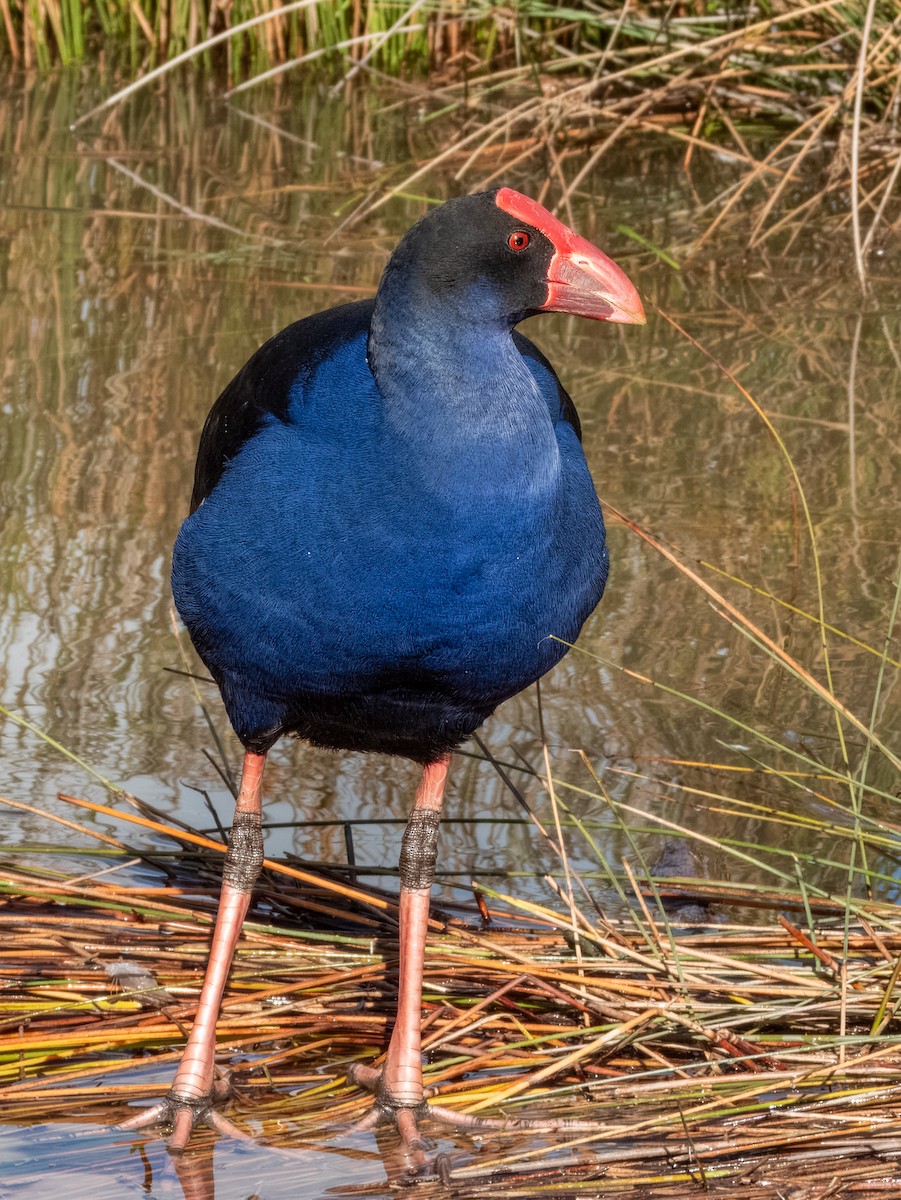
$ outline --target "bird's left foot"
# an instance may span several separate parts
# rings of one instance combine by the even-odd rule
[[[386,1086],[382,1070],[354,1063],[347,1071],[348,1081],[374,1093],[375,1101],[369,1113],[353,1127],[356,1132],[390,1125],[394,1127],[401,1138],[403,1157],[406,1168],[404,1173],[409,1178],[435,1174],[447,1182],[450,1166],[447,1154],[431,1155],[427,1144],[420,1132],[420,1122],[431,1118],[450,1125],[468,1128],[467,1119],[457,1120],[462,1114],[429,1105],[427,1097],[431,1094],[432,1089],[422,1089],[422,1097],[417,1103],[393,1098]]]
[[[347,1071],[348,1082],[360,1085],[375,1095],[375,1103],[369,1113],[354,1126],[355,1130],[367,1130],[393,1124],[401,1138],[406,1159],[408,1176],[438,1175],[446,1183],[450,1172],[450,1157],[443,1153],[432,1157],[420,1132],[419,1123],[427,1119],[469,1134],[502,1133],[530,1133],[535,1134],[596,1132],[604,1127],[599,1121],[565,1118],[548,1118],[490,1117],[464,1113],[428,1102],[435,1089],[422,1088],[422,1099],[417,1103],[398,1101],[392,1097],[385,1085],[382,1071],[355,1063]]]

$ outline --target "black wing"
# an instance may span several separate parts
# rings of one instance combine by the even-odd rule
[[[226,465],[259,430],[269,416],[287,422],[292,389],[296,382],[311,374],[331,349],[365,331],[369,326],[373,302],[368,300],[340,306],[293,323],[265,343],[245,364],[215,402],[206,419],[199,442],[190,512],[194,512],[216,486]]]

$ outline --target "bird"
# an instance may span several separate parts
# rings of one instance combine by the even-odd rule
[[[358,1065],[349,1076],[376,1093],[370,1123],[392,1122],[409,1148],[421,1152],[419,1125],[428,1110],[419,1050],[423,959],[443,797],[452,754],[504,702],[540,678],[560,660],[603,594],[609,564],[602,511],[585,458],[577,410],[546,356],[514,327],[527,316],[556,311],[623,325],[646,323],[635,285],[609,257],[534,200],[509,187],[448,199],[409,228],[389,258],[374,298],[346,304],[297,320],[258,349],[215,401],[200,436],[190,513],[177,533],[172,566],[172,594],[195,647],[216,683],[244,754],[211,951],[194,1022],[170,1091],[163,1101],[126,1122],[128,1129],[167,1122],[172,1150],[183,1150],[198,1122],[237,1132],[216,1107],[222,1090],[214,1081],[216,1020],[233,954],[263,858],[262,777],[267,753],[279,738],[292,734],[317,747],[392,755],[416,761],[422,773],[399,853],[399,988],[396,1017],[382,1070]]]

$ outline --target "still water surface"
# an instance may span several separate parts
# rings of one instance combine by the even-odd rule
[[[386,165],[429,155],[436,134],[417,108],[370,90],[342,99],[295,88],[225,106],[188,78],[130,101],[74,138],[67,125],[110,89],[75,73],[6,89],[0,100],[0,587],[0,701],[107,778],[202,829],[213,824],[200,792],[206,791],[227,825],[231,798],[206,753],[215,749],[183,664],[170,613],[169,552],[189,497],[197,436],[210,403],[254,349],[285,324],[327,306],[372,294],[392,244],[425,209],[421,196],[396,198],[356,225],[343,222]],[[887,630],[898,560],[901,369],[897,262],[874,258],[874,293],[864,305],[856,288],[847,230],[806,227],[784,253],[727,233],[680,272],[617,229],[624,224],[681,259],[710,216],[703,206],[737,179],[733,165],[695,161],[689,181],[680,154],[660,142],[637,144],[596,170],[574,208],[575,225],[614,256],[648,296],[734,371],[774,421],[796,464],[816,527],[828,621],[880,650]],[[637,842],[652,857],[663,841],[659,817],[752,847],[760,841],[798,854],[807,881],[835,887],[848,853],[846,841],[768,825],[757,808],[726,816],[673,782],[755,804],[823,815],[825,804],[786,781],[675,763],[793,766],[793,760],[717,716],[622,672],[621,667],[687,694],[831,768],[842,763],[829,711],[714,610],[702,592],[632,533],[612,520],[610,589],[573,654],[541,685],[544,717],[555,774],[593,794],[569,797],[600,828],[599,846],[614,866],[630,849],[575,751],[584,750],[614,798],[648,813]],[[566,317],[540,317],[527,329],[553,360],[581,412],[586,449],[602,498],[668,543],[808,612],[816,609],[814,565],[783,460],[759,418],[718,369],[649,308],[648,328],[622,330]],[[364,818],[353,834],[359,869],[394,862],[417,771],[411,764],[279,745],[267,777],[268,852],[332,864],[346,861],[343,821]],[[555,865],[491,767],[475,758],[457,759],[440,859],[447,885],[477,877],[503,890],[549,898],[541,876]],[[90,1179],[91,1195],[147,1196],[139,1158],[111,1153],[100,1132],[74,1149],[64,1128],[45,1128],[6,1142],[5,1161],[19,1161],[40,1136],[40,1162],[55,1164],[53,1191],[37,1173],[19,1196],[82,1195],[100,1147],[109,1173]],[[107,800],[99,781],[28,728],[0,723],[1,794],[67,816],[58,791]],[[308,1192],[254,1149],[218,1145],[216,1197],[317,1195],[336,1180],[333,1158],[304,1168]],[[704,574],[805,666],[824,679],[817,627],[769,600],[708,572]],[[483,731],[491,750],[506,761],[542,764],[535,693],[509,702]],[[873,706],[879,659],[848,640],[829,638],[835,692],[866,722]],[[52,861],[46,847],[71,840],[43,817],[4,810],[3,841],[23,861]],[[340,1160],[340,1183],[362,1187],[383,1177],[370,1141]],[[876,704],[876,728],[898,749],[898,678],[890,668]],[[723,854],[706,866],[734,881],[774,883],[764,869]],[[437,172],[416,185],[436,200],[480,184]],[[872,859],[884,896],[895,896],[896,855]],[[210,707],[235,768],[240,750],[212,693]],[[869,780],[893,795],[899,782],[877,756]],[[502,180],[537,195],[545,177],[523,174]],[[572,860],[590,879],[598,863],[575,841]],[[545,811],[540,783],[521,776],[528,802]],[[872,815],[892,821],[895,806],[889,797],[871,799]],[[213,1196],[211,1178],[197,1192],[171,1178],[172,1194]],[[849,739],[852,769],[860,765],[860,737]],[[151,1147],[157,1181],[165,1156]],[[93,866],[69,854],[72,870]]]

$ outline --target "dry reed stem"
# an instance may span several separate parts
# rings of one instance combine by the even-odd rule
[[[356,8],[343,40],[318,44],[314,21],[303,35],[301,21],[289,27],[283,15],[315,5],[316,0],[302,0],[257,14],[218,32],[131,83],[78,121],[77,125],[120,102],[160,75],[228,41],[263,31],[269,66],[243,79],[227,96],[331,52],[350,55],[338,87],[366,68],[375,52],[396,46],[395,64],[403,64],[402,39],[409,38],[417,12],[442,86],[415,89],[417,103],[441,107],[436,115],[462,119],[463,130],[438,139],[439,149],[412,168],[393,173],[379,167],[365,197],[344,223],[366,217],[426,175],[462,158],[455,177],[471,186],[477,168],[483,186],[543,153],[559,188],[559,204],[567,213],[610,147],[640,129],[684,143],[686,171],[701,148],[749,167],[693,248],[702,249],[716,233],[747,222],[752,246],[777,236],[790,241],[815,214],[833,221],[827,200],[837,192],[851,197],[850,226],[857,272],[862,287],[875,234],[891,226],[901,163],[884,149],[892,143],[899,78],[895,63],[901,44],[900,24],[871,0],[860,14],[841,0],[787,6],[755,21],[751,12],[725,14],[735,26],[717,34],[723,12],[708,12],[702,20],[669,10],[663,20],[640,4],[627,2],[580,21],[552,7],[534,17],[526,7],[514,18],[499,10],[431,11],[419,0],[374,24],[378,10]],[[758,160],[737,124],[744,114],[764,123],[771,138],[779,122],[779,144]],[[441,56],[446,45],[471,64],[459,82]],[[863,181],[881,198],[865,231]],[[513,47],[528,44],[536,53],[510,67]],[[792,184],[811,193],[801,204],[788,199]],[[854,108],[849,132],[840,124],[847,104]],[[503,49],[480,58],[475,50],[489,43]],[[204,213],[184,211],[191,219],[210,220]],[[842,95],[830,94],[850,73]],[[713,118],[714,132],[704,129],[707,117]],[[237,19],[222,11],[216,20]]]
[[[714,1092],[741,1080],[722,1073],[722,1056],[766,1080],[741,1093],[743,1103],[778,1087],[811,1088],[820,1080],[854,1079],[869,1103],[882,1103],[883,1070],[895,1071],[899,1055],[895,1040],[872,1032],[884,1023],[898,976],[901,926],[885,919],[877,939],[862,925],[853,929],[846,960],[850,1041],[845,1065],[837,1076],[838,1049],[828,1039],[841,1007],[832,948],[841,949],[841,928],[820,927],[815,947],[789,923],[760,927],[711,925],[694,932],[673,929],[672,947],[659,937],[656,959],[638,952],[628,926],[615,922],[616,944],[595,928],[593,941],[617,953],[584,960],[578,972],[565,945],[538,925],[528,932],[466,933],[467,950],[455,935],[432,935],[428,949],[425,996],[435,1078],[445,1080],[500,1067],[527,1068],[523,1077],[495,1076],[493,1083],[453,1092],[455,1104],[470,1096],[477,1110],[510,1099],[553,1077],[564,1084],[574,1069],[591,1068],[591,1094],[600,1105],[612,1079],[640,1101],[645,1089],[659,1101],[704,1079]],[[4,900],[0,912],[8,984],[0,1006],[0,1106],[10,1118],[40,1097],[57,1109],[85,1096],[84,1082],[105,1071],[111,1078],[129,1067],[129,1056],[145,1046],[173,1046],[160,1061],[174,1060],[181,1037],[173,1022],[189,1016],[206,955],[208,903],[172,896],[173,887],[132,889],[106,883],[49,882],[37,874],[4,871]],[[390,998],[381,993],[386,964],[367,938],[335,931],[335,945],[253,922],[245,931],[218,1028],[224,1045],[256,1050],[246,1062],[234,1064],[244,1088],[269,1089],[256,1058],[267,1045],[289,1037],[292,1046],[266,1055],[267,1069],[275,1083],[300,1054],[317,1063],[326,1045],[356,1056],[384,1037]],[[171,1001],[149,1010],[139,996],[123,1005],[99,966],[124,956],[142,962]],[[102,1101],[108,1106],[154,1089],[129,1082],[127,1090],[109,1086]],[[582,1026],[586,1006],[617,1012],[608,1028]],[[698,1118],[723,1103],[716,1095],[709,1102],[682,1110],[696,1131]],[[673,1120],[656,1116],[619,1127],[631,1135]],[[430,990],[433,978],[451,989],[437,1003]],[[118,1061],[90,1063],[102,1051],[119,1054]],[[648,1050],[667,1066],[646,1068]],[[763,1021],[770,1031],[764,1043],[754,1034]],[[615,1074],[594,1073],[599,1057]],[[560,1024],[561,1002],[570,1004],[569,1018]],[[817,977],[817,964],[824,964],[832,978]],[[338,1066],[331,1073],[336,1088],[343,1073]],[[641,1027],[641,1052],[631,1035]],[[789,898],[773,897],[773,910]]]

